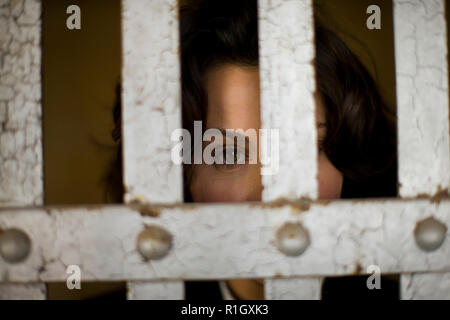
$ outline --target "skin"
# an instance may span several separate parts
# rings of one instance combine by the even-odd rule
[[[208,106],[206,124],[206,128],[239,129],[253,129],[258,130],[260,126],[260,99],[259,76],[258,68],[228,64],[223,64],[212,68],[205,74],[205,88],[208,98]],[[262,187],[260,171],[260,164],[245,164],[236,165],[218,164],[207,165],[207,164],[194,165],[190,190],[194,202],[228,202],[261,201]],[[335,199],[340,197],[342,189],[343,178],[342,173],[335,168],[324,153],[319,148],[318,165],[318,177],[319,199]],[[264,288],[262,280],[234,279],[226,281],[234,295],[242,299],[263,299]],[[318,145],[326,136],[325,111],[321,97],[316,95],[316,117],[318,133]]]

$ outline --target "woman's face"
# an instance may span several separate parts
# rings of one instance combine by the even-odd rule
[[[254,129],[257,133],[260,126],[260,102],[259,73],[257,67],[246,67],[230,64],[224,64],[210,69],[205,76],[205,89],[207,93],[208,109],[206,123],[206,129],[212,128],[225,129]],[[247,163],[234,165],[221,164],[204,164],[194,165],[190,189],[194,202],[228,202],[261,201],[262,187],[260,171],[260,165]],[[341,193],[343,178],[341,173],[332,164],[324,153],[319,150],[318,167],[319,199],[326,199],[339,198]],[[317,100],[316,116],[318,131],[318,144],[323,140],[326,134],[326,124],[325,112],[320,96]]]

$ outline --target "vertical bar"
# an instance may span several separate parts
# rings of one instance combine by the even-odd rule
[[[41,106],[41,2],[37,0],[23,1],[2,1],[0,19],[0,144],[0,206],[43,205],[43,180]]]
[[[415,274],[403,274],[401,278],[401,298],[406,300],[450,300],[450,273],[417,273]]]
[[[171,162],[171,134],[174,129],[181,128],[181,97],[179,51],[178,9],[176,0],[122,0],[123,67],[122,71],[123,133],[123,145],[125,202],[136,200],[146,202],[167,203],[182,202],[182,167]]]
[[[262,129],[279,130],[279,168],[273,168],[267,172],[262,171],[262,180],[264,187],[262,197],[264,201],[276,200],[281,198],[294,200],[302,197],[317,198],[317,154],[315,120],[315,108],[314,93],[316,88],[313,61],[315,57],[314,36],[313,11],[311,0],[299,0],[295,1],[283,0],[260,0],[258,4],[259,36],[260,50],[259,54],[261,93],[261,115]],[[271,154],[266,145],[261,145],[262,151]],[[263,166],[262,170],[271,168],[269,166]],[[271,147],[275,144],[272,140]]]
[[[8,0],[0,2],[0,206],[43,205],[43,190],[42,131],[41,119],[42,110],[41,99],[42,90],[41,83],[41,0],[24,0],[16,1]],[[46,299],[46,284],[24,284],[0,283],[0,299]]]
[[[399,144],[398,148],[400,193],[400,197],[414,197],[422,195],[432,196],[442,191],[448,191],[450,180],[449,120],[447,42],[444,0],[427,1],[417,0],[394,0],[394,26],[397,94],[398,128]],[[401,275],[401,297],[405,299],[444,298],[449,297],[450,288],[449,273],[445,274],[425,274]]]
[[[0,284],[0,300],[46,300],[46,285],[42,283],[37,284]]]
[[[287,279],[282,279],[267,281],[266,279],[265,286],[265,300],[320,300],[321,296],[322,278],[285,278]]]
[[[263,153],[272,156],[272,163],[268,165],[263,164],[261,173],[264,187],[262,197],[263,201],[286,199],[294,200],[303,197],[314,199],[318,196],[317,183],[317,156],[314,94],[316,87],[313,61],[315,56],[313,9],[311,0],[290,1],[286,0],[258,0],[259,53],[261,93],[261,113],[262,129],[274,129],[279,131],[279,153],[274,155],[279,159],[279,167],[273,165],[273,155],[274,141],[270,141],[270,148],[263,144],[261,146]],[[296,278],[292,279],[264,279],[265,299],[320,299],[321,291],[321,280],[314,278]]]
[[[427,195],[431,196],[440,191],[448,189],[450,181],[449,120],[447,50],[447,39],[444,6],[444,0],[427,1],[417,0],[394,0],[394,28],[397,94],[399,171],[400,193],[401,197],[414,197],[420,195]]]
[[[154,281],[150,282],[127,282],[127,300],[148,300],[150,299],[155,300],[180,300],[184,299],[184,283],[180,281]]]
[[[174,129],[181,128],[181,95],[179,50],[178,7],[176,0],[122,0],[122,27],[123,49],[122,92],[124,178],[126,203],[134,201],[146,203],[174,203],[183,201],[182,174],[182,167],[173,163],[171,159],[171,134]],[[131,282],[127,283],[129,290],[128,299],[182,299],[184,295],[184,282],[180,281],[165,282]]]

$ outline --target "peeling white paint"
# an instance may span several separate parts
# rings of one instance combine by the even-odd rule
[[[0,260],[0,276],[3,282],[44,281],[60,281],[66,279],[66,267],[70,264],[80,265],[84,280],[170,280],[193,279],[266,278],[305,276],[349,275],[373,265],[379,266],[382,273],[421,272],[450,272],[450,237],[448,233],[441,247],[431,253],[420,249],[415,242],[414,231],[417,222],[432,216],[450,227],[450,200],[443,200],[438,204],[425,199],[420,200],[334,201],[327,205],[322,202],[312,204],[309,210],[301,212],[293,205],[231,204],[161,207],[159,217],[146,216],[125,206],[107,206],[100,208],[21,208],[0,210],[0,229],[15,227],[20,228],[28,234],[33,244],[30,255],[24,263],[11,265]],[[159,260],[144,261],[136,247],[136,238],[146,225],[160,225],[174,236],[172,247],[166,256]],[[311,243],[302,255],[295,257],[286,256],[275,247],[276,230],[286,222],[300,222],[309,232]]]
[[[294,199],[305,197],[313,199],[317,198],[317,154],[315,120],[315,105],[313,96],[316,86],[313,62],[315,53],[314,42],[313,14],[311,0],[292,1],[282,0],[258,0],[260,77],[261,97],[261,113],[262,129],[279,129],[279,171],[272,175],[262,175],[263,186],[263,201],[275,200],[279,198]]]
[[[174,129],[181,128],[181,99],[179,51],[178,9],[176,0],[122,0],[122,26],[123,54],[122,85],[123,142],[125,201],[139,200],[143,202],[162,203],[183,202],[182,175],[182,167],[171,162],[171,134]]]
[[[31,284],[0,284],[0,300],[44,300],[46,296],[46,285],[41,283],[39,284],[35,284],[29,283]]]
[[[0,206],[43,205],[43,177],[41,107],[41,0],[5,0],[0,3]],[[40,300],[46,298],[46,285],[41,283],[17,284],[0,284],[0,300],[33,299]],[[4,279],[8,278],[8,274],[3,272],[0,276]]]
[[[153,281],[149,282],[127,282],[127,299],[130,300],[180,300],[184,299],[184,283],[179,281]]]
[[[41,113],[41,19],[41,0],[20,0],[18,1],[6,1],[1,8],[0,21],[0,206],[21,205],[42,205],[43,201],[42,144]]]
[[[122,0],[122,23],[123,57],[122,84],[123,144],[125,203],[136,201],[143,203],[183,203],[183,187],[182,166],[173,164],[171,157],[171,133],[176,129],[181,128],[181,93],[179,48],[178,5],[176,0]],[[129,299],[155,298],[154,293],[160,293],[164,299],[164,291],[169,296],[184,297],[184,282],[172,282],[172,284],[136,282],[129,285],[130,289]],[[126,271],[117,266],[119,274]],[[91,261],[85,261],[90,264],[95,262],[95,258]]]
[[[397,95],[398,127],[399,174],[400,192],[401,197],[413,197],[421,194],[432,195],[441,190],[448,189],[450,182],[449,119],[447,49],[447,40],[444,4],[444,0],[394,0],[394,27]]]
[[[285,278],[272,280],[274,279],[265,280],[264,284],[265,296],[265,300],[320,300],[321,296],[322,278]]]
[[[315,53],[313,10],[311,0],[292,1],[280,0],[259,0],[258,4],[261,99],[261,116],[262,128],[279,130],[279,169],[274,175],[262,175],[262,181],[264,188],[262,194],[262,201],[269,201],[279,199],[297,199],[303,197],[314,199],[318,197],[317,168],[317,157],[314,92],[316,87],[313,61]],[[317,299],[320,294],[320,287],[315,287],[317,279],[281,279],[265,280],[265,299],[281,299],[288,298]]]
[[[405,274],[401,275],[401,297],[405,300],[450,300],[450,272],[445,273],[427,273]]]

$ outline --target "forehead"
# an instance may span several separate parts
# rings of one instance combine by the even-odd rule
[[[212,67],[205,75],[205,88],[207,95],[208,108],[207,127],[214,128],[246,129],[251,128],[259,128],[260,120],[260,105],[259,74],[258,68],[228,64],[221,65]]]
[[[230,64],[222,64],[210,68],[205,75],[205,88],[207,95],[207,100],[208,108],[206,124],[208,128],[246,129],[253,128],[260,128],[260,96],[259,69],[255,67]],[[316,102],[316,119],[317,123],[325,123],[325,111],[322,98],[317,92],[315,96]]]

